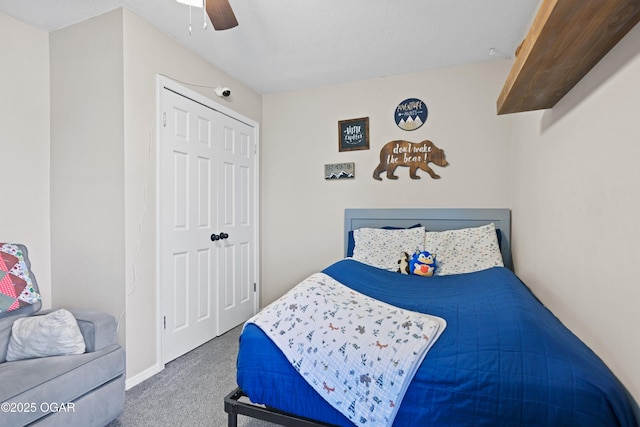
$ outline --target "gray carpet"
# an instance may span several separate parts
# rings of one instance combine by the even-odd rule
[[[238,348],[238,338],[241,330],[239,326],[167,364],[164,370],[126,392],[125,410],[121,416],[108,425],[108,427],[191,426],[223,427],[227,425],[227,415],[224,411],[223,398],[235,388],[236,360]],[[238,427],[271,427],[275,424],[253,419],[239,415],[238,420]]]

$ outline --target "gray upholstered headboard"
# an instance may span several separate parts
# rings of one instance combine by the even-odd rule
[[[509,209],[479,209],[457,208],[450,209],[430,208],[410,208],[408,209],[345,209],[344,252],[346,257],[348,249],[349,232],[358,228],[367,227],[379,228],[388,226],[399,227],[409,227],[419,223],[429,231],[439,231],[482,226],[493,222],[500,233],[500,247],[505,267],[513,270],[511,251],[511,214]]]

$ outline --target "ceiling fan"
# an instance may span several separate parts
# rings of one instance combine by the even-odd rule
[[[186,4],[190,6],[198,7],[202,8],[204,6],[206,12],[215,30],[226,30],[234,27],[238,25],[237,20],[228,0],[176,0],[180,3]]]

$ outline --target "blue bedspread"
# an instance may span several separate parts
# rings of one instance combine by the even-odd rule
[[[389,272],[346,259],[335,263],[322,272],[361,293],[403,308],[442,317],[448,322],[447,328],[427,355],[409,387],[395,419],[395,426],[637,426],[628,398],[620,384],[601,360],[546,309],[537,300],[510,270],[498,267],[474,273],[426,278]],[[314,419],[342,426],[352,426],[346,418],[327,403],[300,376],[274,344],[254,325],[247,325],[241,336],[237,378],[238,384],[252,401]]]

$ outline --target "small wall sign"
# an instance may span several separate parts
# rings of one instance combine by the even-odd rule
[[[369,117],[361,118],[340,121],[338,122],[339,136],[339,151],[365,150],[369,149]]]
[[[404,130],[411,131],[419,128],[424,124],[427,119],[428,114],[428,110],[424,102],[415,98],[409,98],[401,102],[396,108],[394,118],[397,126]]]
[[[324,168],[325,170],[325,179],[329,180],[332,179],[350,179],[355,177],[355,163],[349,163],[325,164]]]

